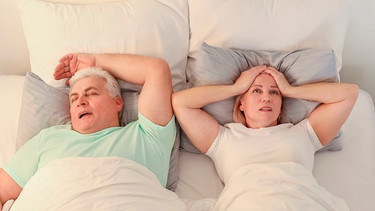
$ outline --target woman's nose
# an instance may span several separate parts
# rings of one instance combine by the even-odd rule
[[[271,99],[269,95],[265,94],[266,95],[262,96],[262,102],[271,102]]]

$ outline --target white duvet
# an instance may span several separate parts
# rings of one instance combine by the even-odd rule
[[[175,211],[186,210],[185,205],[178,197],[175,193],[164,188],[160,183],[154,174],[144,167],[134,162],[124,158],[114,157],[88,158],[78,158],[65,158],[54,161],[38,171],[25,186],[19,197],[13,204],[11,208],[12,211],[21,210],[56,211],[60,210],[79,211],[97,210],[106,211],[120,210],[143,211],[157,210],[168,211]]]
[[[312,174],[301,165],[297,163],[289,162],[285,163],[254,164],[243,167],[235,172],[226,185],[223,191],[219,197],[216,204],[215,211],[224,211],[257,210],[265,211],[269,210],[278,211],[282,210],[289,211],[309,211],[330,210],[345,211],[349,209],[344,200],[334,196],[316,182]]]
[[[252,164],[241,168],[234,173],[225,186],[217,200],[209,198],[198,200],[184,200],[187,206],[189,211],[283,211],[348,211],[349,209],[345,201],[333,195],[317,183],[311,172],[307,171],[302,165],[292,162],[285,162],[282,163]]]

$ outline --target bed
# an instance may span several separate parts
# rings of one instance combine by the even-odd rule
[[[21,75],[12,74],[12,70],[0,75],[0,113],[0,167],[27,141],[41,129],[52,125],[69,123],[69,116],[64,81],[53,81],[52,72],[58,58],[64,54],[71,52],[104,53],[131,53],[162,57],[170,64],[173,87],[176,92],[189,87],[213,83],[232,83],[236,73],[252,62],[266,63],[281,68],[287,67],[296,84],[325,80],[339,81],[343,62],[342,55],[349,18],[349,3],[344,0],[285,1],[267,0],[261,1],[251,0],[89,0],[17,0],[29,54],[31,69],[23,71]],[[313,173],[318,183],[330,192],[346,201],[352,211],[375,210],[375,116],[374,103],[369,93],[361,89],[356,103],[349,117],[332,145],[324,150],[316,153]],[[156,187],[135,199],[138,203],[154,205],[153,210],[205,210],[213,204],[223,189],[223,185],[210,158],[200,153],[191,145],[180,129],[172,152],[167,191],[160,193]],[[38,177],[32,185],[40,189],[39,202],[30,187],[26,189],[20,200],[9,201],[4,205],[3,210],[25,206],[30,208],[30,202],[42,210],[41,204],[58,209],[57,203],[65,203],[50,195],[50,187],[59,187],[60,193],[81,194],[74,191],[78,185],[66,189],[66,185],[47,183],[40,187],[42,179]],[[86,171],[97,171],[96,165],[84,165],[95,163],[108,167],[113,164],[113,169],[131,169],[136,178],[147,173],[132,167],[132,163],[122,164],[110,158],[96,160],[71,160],[53,162],[50,168],[63,167],[56,170],[56,174],[72,169],[79,170],[74,164],[92,166]],[[122,118],[123,124],[135,118],[138,87],[121,81],[122,93],[125,99],[125,112]],[[317,104],[310,102],[292,102],[284,121],[296,121]],[[229,121],[232,102],[229,100],[205,109],[218,115],[221,124]],[[83,200],[86,204],[74,204],[75,210],[92,210],[103,208],[93,202],[96,198],[89,197]],[[152,176],[145,176],[144,180],[137,180],[137,189],[146,188],[142,184],[153,181]],[[106,201],[116,201],[116,194],[105,197]],[[150,206],[141,208],[133,210],[150,210]],[[32,194],[32,202],[26,201]]]

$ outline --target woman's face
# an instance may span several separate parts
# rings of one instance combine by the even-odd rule
[[[247,127],[253,128],[257,128],[273,126],[277,125],[277,121],[280,114],[281,113],[282,97],[277,85],[274,79],[270,74],[263,73],[258,75],[249,89],[240,99],[240,110],[244,112],[245,116],[246,122]]]

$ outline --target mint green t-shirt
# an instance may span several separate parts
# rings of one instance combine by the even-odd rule
[[[130,123],[124,127],[111,127],[95,133],[89,134],[81,134],[71,129],[71,125],[63,125],[51,127],[43,130],[24,145],[2,168],[22,187],[26,184],[31,177],[41,168],[53,160],[68,157],[103,157],[114,156],[123,157],[136,162],[144,166],[154,173],[164,187],[166,186],[170,160],[171,151],[174,143],[176,132],[175,117],[173,117],[165,127],[154,124],[140,113],[138,113],[138,120]]]

